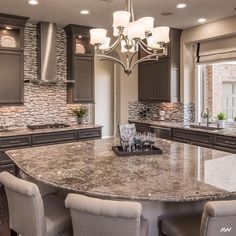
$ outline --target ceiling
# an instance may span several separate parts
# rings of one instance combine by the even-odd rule
[[[41,2],[35,6],[28,5],[27,0],[0,0],[0,12],[5,13],[26,16],[30,17],[30,21],[45,21],[54,22],[62,26],[64,26],[70,23],[77,24],[109,28],[112,23],[112,13],[117,10],[121,10],[125,9],[125,0],[38,0]],[[206,18],[208,22],[234,15],[236,14],[236,4],[235,0],[157,0],[133,0],[135,17],[136,18],[144,16],[151,16],[155,17],[155,25],[165,25],[184,29],[198,25],[197,19],[202,17]],[[78,12],[83,9],[87,9],[92,13],[88,15],[82,15]],[[177,9],[176,5],[183,2],[186,3],[187,7],[183,9]],[[166,16],[160,15],[164,12],[172,12],[172,15]]]

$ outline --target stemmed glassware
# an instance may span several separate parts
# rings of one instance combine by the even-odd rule
[[[132,152],[130,151],[148,150],[153,149],[153,147],[156,141],[156,135],[153,133],[138,133],[134,134],[127,131],[128,132],[123,132],[122,137],[121,135],[121,140],[123,151],[127,151]]]

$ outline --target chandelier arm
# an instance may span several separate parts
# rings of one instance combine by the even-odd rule
[[[148,46],[149,45],[146,45],[141,39],[139,42],[139,46],[147,53],[150,55],[154,55],[153,56],[157,55],[157,53],[154,53],[146,49],[146,47],[151,48],[153,50],[157,50],[153,48]]]
[[[97,49],[99,50],[97,51],[100,51],[105,54],[108,54],[115,50],[121,41],[123,37],[124,39],[124,35],[122,34],[120,34],[115,42],[108,48],[104,50]]]
[[[138,60],[131,66],[130,66],[129,70],[132,71],[135,66],[140,63],[146,61],[157,61],[158,59],[158,54],[153,54],[155,55],[149,55],[142,58]],[[156,58],[152,58],[155,56],[156,56]]]
[[[100,57],[100,60],[106,60],[113,61],[119,64],[123,67],[124,70],[127,70],[127,68],[124,63],[120,60],[114,57],[108,55],[100,54],[96,54],[96,56]]]
[[[130,58],[129,65],[129,67],[130,69],[133,59],[137,53],[139,51],[134,51],[136,52],[133,52]]]

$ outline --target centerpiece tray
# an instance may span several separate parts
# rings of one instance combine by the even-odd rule
[[[154,146],[151,148],[152,147],[146,148],[148,147],[143,147],[142,149],[138,149],[133,151],[127,151],[123,150],[123,147],[121,146],[112,146],[112,150],[119,156],[133,156],[150,155],[158,155],[162,154],[162,150]]]

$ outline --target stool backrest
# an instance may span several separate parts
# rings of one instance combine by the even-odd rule
[[[141,204],[132,202],[123,202],[103,200],[88,197],[75,194],[68,194],[66,201],[66,207],[70,208],[72,220],[73,230],[73,234],[77,236],[115,236],[140,236],[140,220],[142,209]]]
[[[10,228],[19,234],[23,236],[46,236],[46,228],[44,214],[44,208],[42,198],[39,191],[38,187],[34,184],[20,179],[14,176],[7,172],[2,172],[0,175],[0,182],[4,185],[7,196],[8,206],[9,210],[10,224]]]
[[[230,200],[226,201],[218,201],[210,202],[206,203],[204,210],[201,223],[200,236],[235,236],[236,234],[236,200]]]

